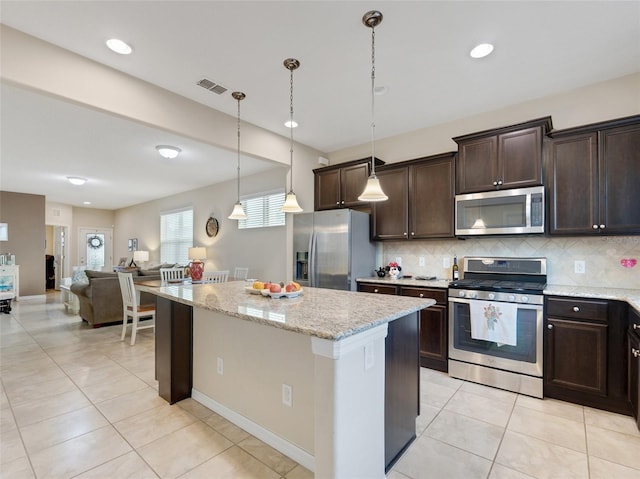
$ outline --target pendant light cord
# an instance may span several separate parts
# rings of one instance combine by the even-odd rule
[[[371,73],[371,134],[372,166],[371,175],[375,177],[375,98],[374,100],[375,94],[375,27],[373,26],[371,27],[372,33],[372,45],[371,62],[372,66]]]
[[[294,128],[293,123],[293,112],[294,114],[293,105],[293,68],[290,71],[290,192],[294,191],[292,187],[293,181],[293,128]]]
[[[238,98],[237,117],[237,202],[240,203],[240,102],[242,98]]]

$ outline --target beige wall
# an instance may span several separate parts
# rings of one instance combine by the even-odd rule
[[[9,241],[0,243],[0,253],[11,253],[16,255],[16,263],[20,266],[20,296],[26,296],[41,295],[45,293],[45,196],[37,195],[0,191],[0,222],[8,223],[9,233]]]
[[[514,124],[541,117],[552,116],[553,126],[556,130],[612,119],[640,114],[640,72],[604,82],[583,87],[561,94],[538,99],[496,110],[388,138],[376,140],[376,156],[388,163],[392,163],[457,150],[457,145],[451,138],[462,135]],[[370,145],[368,143],[329,153],[329,158],[332,164],[351,160],[370,155]]]
[[[237,193],[235,181],[229,181],[119,210],[115,212],[114,257],[131,256],[127,249],[127,238],[138,237],[138,249],[150,251],[150,264],[160,262],[160,213],[186,207],[192,207],[194,211],[194,245],[206,247],[208,256],[204,267],[208,270],[227,269],[232,273],[235,266],[249,267],[249,276],[276,281],[283,281],[287,278],[286,235],[286,227],[276,227],[238,230],[236,221],[227,218],[236,200]],[[241,179],[241,190],[243,195],[255,194],[279,189],[284,190],[286,169],[279,167],[268,172]],[[205,224],[210,215],[218,220],[220,227],[217,237],[210,238],[206,235]]]

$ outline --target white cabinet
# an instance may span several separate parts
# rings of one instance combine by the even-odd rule
[[[14,292],[15,296],[14,300],[18,300],[19,294],[19,265],[2,265],[0,268],[0,293]]]

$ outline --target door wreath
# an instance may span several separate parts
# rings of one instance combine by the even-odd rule
[[[87,241],[88,246],[93,249],[99,249],[103,246],[104,242],[102,238],[97,235],[92,235],[94,236],[89,237]]]

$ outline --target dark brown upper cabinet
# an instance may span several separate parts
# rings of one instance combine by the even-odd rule
[[[372,203],[372,239],[380,240],[447,238],[454,237],[454,163],[455,153],[452,152],[385,166],[376,171],[382,188],[389,199],[385,201]]]
[[[364,190],[370,171],[371,157],[360,160],[314,169],[314,207],[315,211],[342,208],[349,208],[368,205],[369,203],[359,201],[358,197]],[[376,159],[376,166],[385,164],[381,160]]]
[[[640,115],[550,133],[547,170],[549,235],[620,234],[640,234],[640,153]]]
[[[542,185],[543,139],[552,127],[551,116],[509,126],[452,138],[458,145],[458,153],[456,169],[456,193],[459,194]]]

